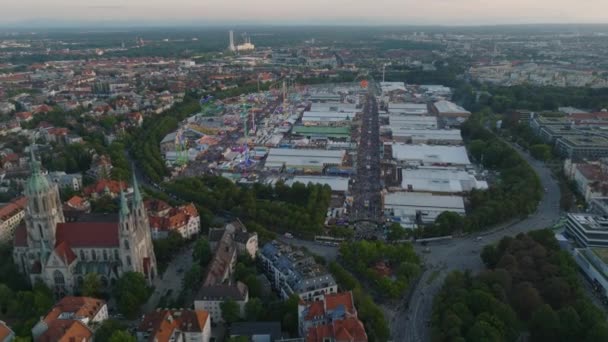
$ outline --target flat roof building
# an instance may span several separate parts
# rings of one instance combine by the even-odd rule
[[[289,169],[308,170],[316,172],[321,172],[323,168],[329,165],[341,166],[343,162],[346,152],[343,150],[328,150],[306,149],[294,149],[270,148],[265,165],[266,169],[280,169],[284,167]]]
[[[579,134],[577,135],[564,136],[556,140],[556,148],[561,155],[574,160],[589,159],[593,159],[593,160],[601,158],[608,157],[608,138],[596,135]]]
[[[388,193],[384,195],[384,211],[385,215],[408,220],[419,220],[424,223],[433,223],[440,214],[447,211],[451,211],[461,215],[465,215],[464,199],[460,196],[450,196],[436,195],[424,193],[402,192]]]
[[[313,257],[301,249],[292,246],[278,241],[273,241],[264,245],[259,256],[263,271],[266,275],[273,287],[280,295],[283,299],[289,298],[292,294],[296,294],[303,300],[313,301],[322,299],[327,294],[337,293],[337,285],[332,275],[324,266],[317,264]]]
[[[478,181],[475,176],[465,170],[438,168],[420,168],[418,169],[402,169],[402,188],[411,192],[420,192],[452,194],[468,192],[474,189],[479,189],[481,190],[489,188],[487,182],[483,181]]]
[[[302,121],[305,124],[323,123],[336,122],[347,121],[351,121],[355,115],[354,113],[350,112],[318,111],[314,112],[310,111],[303,112]]]
[[[417,129],[394,127],[396,128],[391,128],[392,137],[394,141],[415,144],[447,145],[462,145],[463,141],[460,130],[454,129],[441,130],[435,129]]]
[[[357,105],[353,103],[331,102],[327,102],[323,103],[312,103],[310,111],[313,112],[335,112],[354,113],[358,112]]]
[[[389,117],[389,125],[391,129],[400,129],[404,128],[411,129],[437,129],[438,125],[437,117],[433,116],[422,116],[408,115],[391,114]]]
[[[394,103],[390,102],[388,105],[388,112],[390,113],[406,115],[428,115],[429,113],[428,107],[426,103]]]
[[[351,135],[350,132],[350,125],[340,126],[323,126],[321,125],[315,126],[295,125],[292,130],[292,134],[304,136],[313,139],[317,138],[326,139],[335,139],[350,140]]]
[[[392,155],[393,159],[408,165],[441,166],[467,166],[471,165],[465,146],[442,146],[420,145],[410,145],[399,143],[392,145]]]
[[[566,235],[576,241],[579,246],[584,247],[608,247],[608,218],[599,215],[581,214],[567,214],[566,227]]]

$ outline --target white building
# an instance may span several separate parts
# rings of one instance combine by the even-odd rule
[[[442,146],[420,145],[411,145],[398,143],[392,145],[392,157],[399,162],[409,165],[440,166],[456,166],[465,167],[471,165],[465,146]]]
[[[62,171],[55,171],[47,173],[47,178],[49,182],[54,183],[58,185],[60,189],[67,188],[75,191],[79,191],[82,187],[82,174],[67,174]]]
[[[325,111],[324,111],[307,111],[303,113],[302,120],[303,124],[326,123],[346,121],[350,121],[354,118],[355,114],[352,112]]]
[[[396,114],[390,114],[389,117],[389,123],[390,129],[394,130],[403,129],[437,129],[438,125],[437,117],[433,116],[402,115]]]
[[[350,113],[354,113],[358,112],[357,105],[353,103],[331,102],[325,102],[323,103],[317,102],[311,104],[310,112],[331,112]]]
[[[296,294],[303,300],[309,301],[320,300],[327,294],[332,294],[337,293],[337,285],[332,275],[322,265],[318,265],[312,256],[305,253],[301,250],[277,241],[273,241],[264,245],[259,254],[259,258],[262,265],[262,269],[275,290],[279,293],[281,298],[285,299],[289,298],[292,294]]]
[[[387,193],[384,197],[384,211],[386,215],[404,219],[404,221],[414,221],[418,219],[425,223],[433,223],[441,213],[448,211],[454,212],[461,215],[465,215],[465,208],[462,196],[449,196],[435,195],[424,193],[401,192],[395,193]]]
[[[587,214],[567,214],[566,228],[565,232],[568,237],[574,239],[580,247],[608,247],[608,219],[602,216]]]
[[[309,170],[315,172],[321,172],[325,166],[332,165],[338,166],[342,165],[346,152],[343,150],[329,150],[307,149],[296,149],[270,148],[265,165],[266,169],[280,169],[284,167],[290,169]]]
[[[239,313],[241,317],[244,317],[245,311],[245,306],[249,298],[248,289],[246,285],[238,281],[236,285],[224,285],[206,286],[201,289],[194,302],[194,306],[195,310],[203,310],[209,312],[209,314],[213,323],[219,323],[223,322],[221,306],[222,303],[228,300],[232,300],[236,302],[239,307]]]
[[[402,169],[402,188],[410,192],[424,192],[442,194],[454,194],[468,192],[474,189],[484,190],[488,188],[487,182],[477,180],[474,175],[466,171],[457,169],[439,168],[419,168],[415,169]]]
[[[388,105],[388,112],[392,114],[409,115],[429,115],[428,105],[424,103],[394,103],[390,102]]]
[[[460,130],[454,129],[439,130],[437,129],[416,129],[396,127],[391,129],[392,137],[394,141],[415,144],[447,145],[462,145],[463,141]]]

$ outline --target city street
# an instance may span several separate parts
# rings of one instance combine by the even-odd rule
[[[169,293],[169,294],[167,299],[175,299],[179,294],[183,286],[182,282],[185,274],[192,266],[192,243],[186,249],[181,250],[169,264],[162,276],[155,279],[153,283],[154,291],[143,308],[143,312],[150,312],[155,310],[161,298]]]
[[[377,101],[374,95],[370,93],[367,96],[361,116],[361,126],[356,165],[357,172],[353,187],[354,204],[353,202],[353,220],[369,220],[376,221],[382,216],[381,199],[380,192],[382,188],[380,176],[380,147],[378,106]]]
[[[480,253],[483,246],[497,242],[505,236],[513,236],[519,233],[550,226],[558,220],[561,214],[559,206],[560,192],[557,181],[553,178],[550,170],[542,163],[535,160],[529,155],[520,149],[516,149],[530,164],[538,174],[546,191],[543,199],[536,212],[523,220],[509,223],[485,233],[446,241],[432,245],[428,245],[430,253],[423,254],[421,246],[417,246],[419,254],[424,256],[424,262],[427,268],[414,292],[410,303],[404,303],[400,307],[401,311],[395,314],[390,323],[393,340],[413,342],[431,340],[429,323],[431,318],[433,299],[441,287],[446,276],[451,272],[457,270],[463,271],[468,269],[476,273],[483,269]]]

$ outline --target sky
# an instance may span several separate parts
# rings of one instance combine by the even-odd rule
[[[343,25],[362,24],[379,25],[383,24],[398,25],[485,25],[508,24],[563,23],[608,23],[608,0],[375,0],[102,0],[0,0],[0,23],[4,25],[31,23],[39,25],[46,23],[97,23],[106,22],[110,23],[187,24],[199,23],[203,25],[266,24],[330,24]]]

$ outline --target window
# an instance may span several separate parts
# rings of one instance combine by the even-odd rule
[[[53,275],[55,285],[58,286],[64,286],[65,284],[65,280],[63,275],[60,271],[56,270]]]
[[[44,240],[44,236],[42,226],[40,223],[38,224],[37,225],[39,231],[39,235],[41,240]]]
[[[124,247],[127,251],[128,250],[130,249],[128,240],[124,240]]]
[[[95,261],[96,261],[96,252],[95,250],[91,250],[92,260]]]
[[[87,260],[86,259],[85,254],[83,250],[80,250],[80,259],[83,261]]]
[[[114,257],[115,261],[117,261],[121,258],[119,258],[119,254],[117,249],[115,249],[114,252]]]
[[[132,262],[131,264],[131,260],[130,256],[127,256],[127,260],[126,258],[127,262],[127,265],[130,266],[131,266]]]
[[[108,255],[106,250],[104,249],[102,253],[103,253],[103,260],[106,261],[108,260]]]

